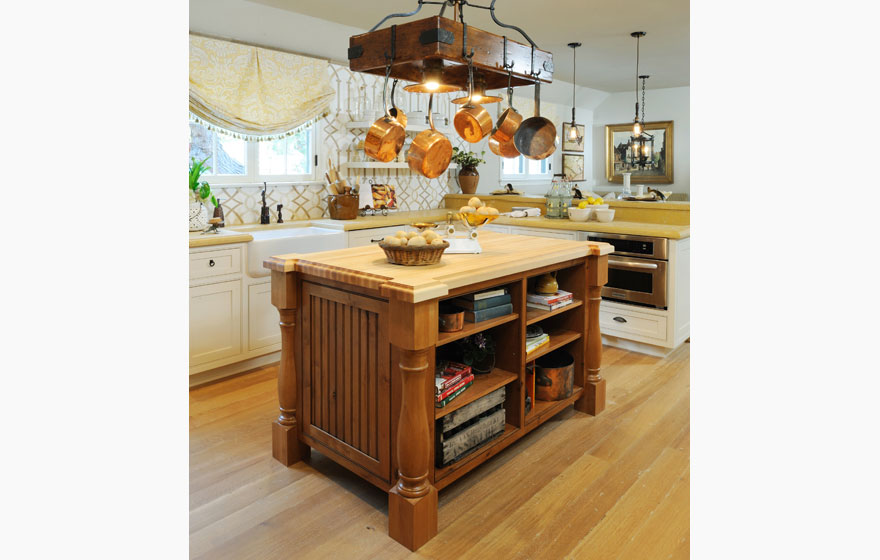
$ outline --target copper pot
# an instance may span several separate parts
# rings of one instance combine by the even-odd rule
[[[472,103],[473,93],[473,72],[472,65],[469,61],[468,100],[464,106],[456,112],[453,122],[455,128],[461,138],[470,143],[478,143],[492,131],[492,121],[491,116],[487,110],[480,105],[476,105]]]
[[[523,121],[514,135],[514,143],[518,151],[526,158],[536,160],[541,160],[550,156],[556,150],[556,126],[549,120],[540,116],[540,81],[536,79],[535,86],[535,115]]]
[[[535,374],[536,396],[538,400],[551,401],[562,400],[571,396],[573,391],[574,363],[574,357],[563,349],[559,349],[537,359]]]
[[[394,118],[405,128],[407,124],[407,117],[405,113],[402,109],[397,108],[395,102],[395,92],[397,84],[399,80],[398,79],[394,79],[392,87],[391,98],[391,103],[392,107],[389,111],[390,116]]]
[[[435,129],[432,110],[433,104],[433,94],[430,93],[428,111],[430,128],[419,133],[413,140],[407,153],[407,159],[410,169],[428,178],[436,178],[446,171],[451,161],[452,155],[452,146],[450,140]]]
[[[512,97],[513,89],[508,87],[508,107],[500,116],[497,120],[491,138],[495,138],[498,143],[512,142],[515,134],[523,121],[523,117],[512,107]]]
[[[516,158],[521,155],[514,144],[513,140],[502,142],[498,141],[493,135],[489,138],[488,143],[490,151],[498,156],[506,158]]]
[[[395,159],[403,146],[406,136],[405,128],[395,118],[390,115],[387,103],[387,84],[390,71],[390,66],[386,73],[385,83],[383,87],[383,104],[386,114],[372,124],[364,141],[364,150],[367,156],[375,160],[386,163]]]

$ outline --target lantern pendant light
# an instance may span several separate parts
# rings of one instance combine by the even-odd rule
[[[644,122],[639,122],[639,111],[638,88],[639,72],[640,38],[647,34],[643,31],[631,32],[631,36],[637,38],[637,53],[636,76],[636,82],[635,93],[636,97],[635,108],[635,115],[633,127],[633,136],[636,137],[640,136],[643,130]]]
[[[583,137],[578,130],[578,126],[575,121],[575,102],[576,80],[576,48],[583,44],[579,42],[572,42],[567,45],[573,49],[573,68],[572,83],[573,87],[572,100],[572,116],[569,134],[569,140],[575,141],[579,146],[583,141]]]

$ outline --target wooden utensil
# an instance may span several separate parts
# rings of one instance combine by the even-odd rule
[[[367,156],[375,160],[386,163],[392,161],[399,153],[404,143],[406,137],[405,128],[394,118],[390,115],[387,100],[387,86],[391,68],[389,64],[386,69],[386,74],[383,89],[383,104],[385,115],[372,124],[365,139],[364,150]]]
[[[492,129],[492,121],[491,116],[485,108],[480,105],[476,105],[472,103],[473,91],[473,70],[471,60],[469,58],[468,102],[456,112],[453,122],[456,130],[460,137],[470,143],[477,143],[490,133]]]
[[[516,148],[524,157],[534,160],[542,160],[551,155],[556,150],[556,126],[546,118],[540,116],[540,80],[535,79],[535,115],[521,123],[514,136],[514,144]]]
[[[436,178],[446,171],[451,161],[452,153],[452,146],[450,140],[435,129],[432,109],[433,105],[433,93],[429,95],[428,111],[430,128],[419,133],[413,140],[407,153],[407,161],[410,169],[428,178]]]

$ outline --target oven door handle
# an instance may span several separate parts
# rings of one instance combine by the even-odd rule
[[[653,270],[658,268],[658,264],[648,263],[643,263],[624,261],[608,259],[608,264],[609,266],[613,265],[614,266],[626,268],[647,269],[651,269]]]

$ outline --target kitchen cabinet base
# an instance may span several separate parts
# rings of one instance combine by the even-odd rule
[[[603,378],[596,382],[586,381],[581,397],[574,403],[575,410],[595,416],[603,411],[605,407],[606,397],[606,380]]]
[[[272,425],[272,453],[274,458],[286,466],[289,466],[301,460],[306,460],[310,457],[311,449],[309,446],[299,441],[297,426],[285,426],[276,421]]]
[[[665,357],[672,353],[678,346],[671,348],[635,341],[611,335],[602,334],[602,340],[603,344],[613,347],[640,353],[657,357]]]
[[[389,535],[412,551],[416,550],[436,535],[438,531],[438,493],[436,488],[430,486],[428,493],[418,498],[408,498],[400,494],[396,486],[389,493]]]

